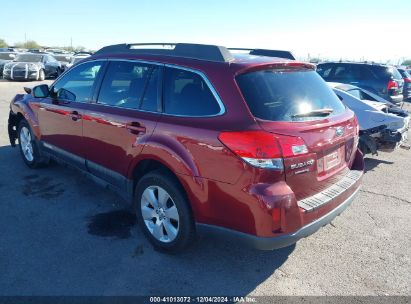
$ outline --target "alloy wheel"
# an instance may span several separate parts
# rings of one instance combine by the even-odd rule
[[[176,206],[173,200],[167,191],[158,186],[148,186],[143,192],[141,199],[141,211],[144,222],[148,230],[154,238],[161,242],[168,243],[173,241],[177,237],[179,230],[180,217]]]
[[[27,161],[32,162],[34,158],[33,148],[31,135],[30,131],[27,127],[23,126],[21,129],[19,138],[21,147],[23,154]]]

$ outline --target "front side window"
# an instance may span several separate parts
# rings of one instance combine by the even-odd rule
[[[98,74],[100,70],[103,63],[101,62],[88,62],[75,67],[62,77],[52,88],[52,97],[62,100],[68,101],[83,102],[87,102],[90,100],[93,88]]]
[[[253,115],[258,118],[271,121],[300,121],[317,120],[326,117],[337,115],[345,112],[345,107],[338,98],[320,76],[316,71],[299,69],[295,70],[284,70],[268,69],[242,74],[235,78],[247,103]]]
[[[209,116],[218,114],[221,110],[218,103],[207,84],[201,76],[196,73],[176,68],[166,68],[164,91],[164,112],[168,114],[187,116]]]
[[[104,77],[98,98],[98,103],[108,105],[133,109],[142,109],[152,111],[157,111],[157,94],[158,72],[159,68],[156,66],[128,61],[112,61],[109,65]]]

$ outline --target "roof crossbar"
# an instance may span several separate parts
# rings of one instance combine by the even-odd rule
[[[259,49],[238,48],[230,48],[227,50],[234,51],[248,51],[250,55],[261,56],[271,57],[275,57],[293,60],[295,60],[295,58],[291,52],[289,51],[279,50]]]
[[[232,55],[227,48],[221,46],[200,44],[178,43],[134,43],[132,44],[120,44],[107,46],[102,48],[95,53],[96,55],[105,54],[125,54],[158,55],[162,55],[209,61],[220,62],[229,62],[234,59]]]

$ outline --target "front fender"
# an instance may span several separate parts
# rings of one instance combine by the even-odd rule
[[[28,94],[17,94],[11,102],[10,107],[10,115],[22,115],[26,120],[30,126],[37,140],[40,140],[41,134],[39,127],[38,119],[36,114],[30,101],[31,101],[32,96]],[[11,119],[11,123],[14,123],[16,128],[19,126],[17,126],[18,120],[15,120]]]

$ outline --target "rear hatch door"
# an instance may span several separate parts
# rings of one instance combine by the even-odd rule
[[[242,74],[236,77],[237,82],[248,105],[258,124],[266,131],[272,133],[282,140],[298,137],[304,140],[308,152],[284,157],[284,167],[287,184],[291,187],[298,200],[311,196],[331,186],[345,175],[351,166],[358,141],[358,125],[353,112],[344,106],[335,94],[318,74],[312,70],[295,67],[284,69],[263,69]]]

